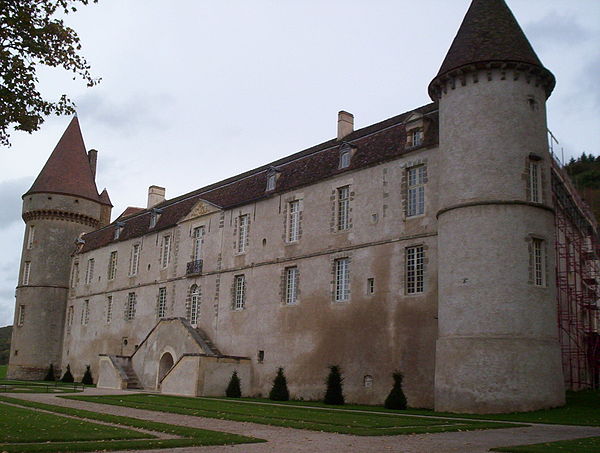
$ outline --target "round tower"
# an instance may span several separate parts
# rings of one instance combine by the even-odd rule
[[[107,192],[99,196],[95,183],[96,151],[86,152],[77,117],[74,117],[31,188],[23,196],[23,208],[22,215],[26,225],[18,284],[16,291],[16,305],[7,377],[11,379],[43,379],[51,363],[59,373],[65,315],[71,271],[71,255],[75,249],[75,242],[81,233],[92,231],[100,226],[111,206]]]
[[[554,216],[550,187],[551,157],[548,151],[545,103],[555,84],[554,77],[541,63],[515,19],[503,0],[474,0],[437,75],[429,86],[430,97],[439,102],[441,175],[439,183],[438,242],[439,264],[439,335],[436,346],[435,409],[441,411],[483,413],[525,411],[564,404],[564,391],[557,323],[554,266]]]

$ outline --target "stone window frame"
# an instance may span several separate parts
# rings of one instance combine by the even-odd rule
[[[35,225],[29,225],[28,230],[27,240],[27,244],[26,248],[27,250],[31,250],[32,249],[34,244],[35,230]]]
[[[200,285],[194,283],[189,287],[186,303],[186,318],[192,326],[197,326],[198,322],[200,318],[200,309],[201,305],[202,291]]]
[[[131,321],[135,319],[136,311],[137,297],[135,292],[129,292],[125,304],[125,311],[124,315],[125,321]]]
[[[137,243],[132,244],[130,255],[129,271],[128,273],[129,277],[133,277],[138,275],[139,269],[139,264],[141,252],[141,243],[137,242]]]
[[[74,307],[75,306],[71,305],[68,307],[67,314],[67,334],[70,334],[71,332],[72,327],[74,318]]]
[[[300,289],[299,291],[300,274],[298,265],[291,265],[283,268],[282,277],[282,283],[281,287],[282,301],[285,306],[289,306],[298,305],[299,303]],[[293,277],[293,284],[294,285],[290,286],[290,273],[292,270],[295,275]],[[293,291],[290,294],[290,289]]]
[[[373,277],[368,277],[367,280],[366,295],[369,296],[373,296],[375,293],[375,278]]]
[[[426,215],[427,211],[427,185],[429,180],[428,173],[429,175],[428,158],[423,158],[421,159],[417,159],[405,162],[401,167],[401,176],[400,187],[402,206],[402,211],[404,215],[404,219],[417,219]],[[408,215],[409,211],[408,193],[408,173],[410,169],[416,168],[417,167],[424,167],[423,184],[424,189],[423,202],[423,213],[416,215]]]
[[[304,193],[296,193],[282,200],[283,204],[282,215],[283,213],[283,229],[282,240],[285,245],[293,245],[298,243],[301,239],[303,234],[304,200]],[[298,227],[297,232],[297,238],[294,240],[291,239],[292,219],[292,214],[291,209],[292,203],[297,203],[298,208],[297,219],[297,223]]]
[[[159,261],[160,265],[160,269],[163,270],[167,269],[170,263],[170,258],[173,239],[172,233],[162,234],[160,253],[160,257]]]
[[[543,158],[536,154],[530,153],[527,158],[525,171],[524,172],[524,178],[526,181],[526,197],[529,202],[542,204],[544,201],[544,193],[545,177]]]
[[[89,258],[87,261],[86,271],[85,282],[86,285],[90,285],[92,283],[94,275],[95,262],[95,258]]]
[[[192,227],[191,231],[192,243],[192,253],[190,257],[193,261],[200,260],[202,255],[203,249],[203,245],[205,241],[206,229],[206,225],[203,224]]]
[[[528,284],[529,284],[538,288],[548,288],[550,267],[548,261],[548,239],[542,235],[533,234],[529,234],[526,238],[528,253]],[[536,247],[539,254],[539,260],[536,259]],[[537,279],[541,276],[541,280]]]
[[[240,212],[238,216],[235,217],[234,222],[233,234],[234,236],[234,249],[236,255],[242,255],[248,252],[249,245],[250,229],[251,221],[250,217],[250,213],[244,213]],[[245,219],[244,228],[242,228],[242,219]]]
[[[158,288],[157,300],[156,311],[156,315],[158,320],[166,318],[167,310],[167,290],[166,285]]]
[[[247,283],[245,278],[245,274],[236,274],[233,279],[231,293],[232,291],[232,310],[237,311],[241,311],[245,309],[246,300],[247,292]]]
[[[116,278],[117,271],[118,257],[118,250],[114,250],[110,252],[107,273],[107,278],[110,282]]]
[[[91,299],[86,299],[85,301],[84,299],[82,306],[81,321],[81,325],[88,325],[89,321],[90,300]]]
[[[110,324],[112,320],[113,304],[113,298],[112,294],[106,296],[106,304],[107,302],[106,311],[106,324]]]
[[[404,288],[405,286],[404,293],[407,296],[412,296],[424,294],[426,291],[427,286],[426,281],[427,259],[427,246],[423,243],[407,245],[404,250]],[[415,253],[414,259],[414,264],[410,262],[410,256],[413,249]],[[413,284],[409,279],[414,271],[414,277]],[[419,252],[421,256],[421,261],[419,264]]]
[[[74,288],[78,285],[79,281],[79,261],[74,261],[73,264],[71,271],[70,284],[70,288]]]
[[[331,263],[331,276],[332,274],[331,287],[332,301],[337,304],[340,303],[348,303],[351,299],[351,263],[352,259],[349,254],[338,255],[332,256]],[[340,275],[340,263],[345,263],[345,268],[344,275]],[[340,295],[340,287],[342,291]],[[340,279],[344,276],[343,280]]]
[[[20,304],[19,307],[17,317],[17,327],[21,327],[24,325],[25,319],[25,308],[26,308],[24,304]]]
[[[22,281],[22,285],[24,286],[28,286],[30,282],[31,270],[31,261],[25,261],[24,264],[23,268]]]

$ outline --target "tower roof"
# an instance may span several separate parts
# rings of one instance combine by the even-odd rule
[[[24,195],[36,193],[53,193],[77,196],[100,202],[104,201],[99,196],[78,121],[76,115],[71,121],[40,173],[31,187]]]
[[[477,66],[482,64],[497,63],[520,64],[531,69],[537,68],[540,75],[546,79],[547,93],[548,96],[554,87],[555,81],[552,75],[542,64],[511,11],[503,0],[473,0],[454,39],[433,83],[437,80],[461,68]]]

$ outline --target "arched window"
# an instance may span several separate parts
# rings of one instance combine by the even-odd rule
[[[190,289],[190,299],[189,312],[188,319],[192,325],[196,326],[198,321],[201,294],[200,289],[195,283]]]

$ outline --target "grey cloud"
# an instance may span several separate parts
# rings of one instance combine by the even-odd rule
[[[0,182],[0,229],[6,228],[13,223],[20,221],[21,213],[21,207],[22,203],[21,198],[22,194],[27,190],[32,183],[33,179],[29,176],[24,178],[9,180]]]
[[[548,42],[561,43],[564,45],[573,44],[578,44],[588,39],[590,35],[589,31],[583,28],[577,20],[572,16],[560,16],[555,11],[535,22],[531,22],[523,27],[527,35],[531,41],[536,43],[536,47],[546,46]]]

